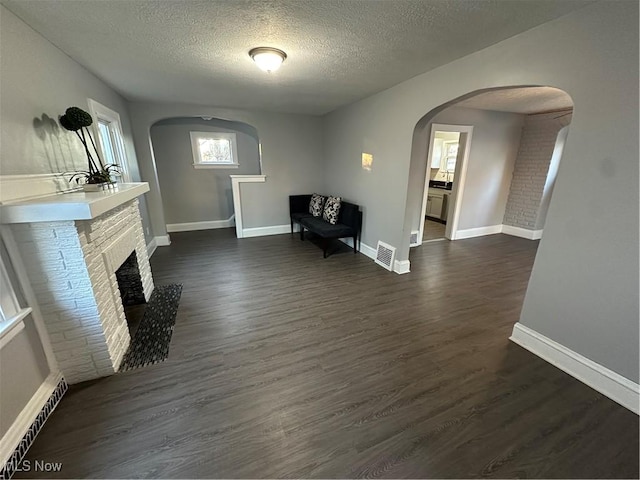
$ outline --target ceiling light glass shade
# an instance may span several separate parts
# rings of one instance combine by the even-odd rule
[[[276,71],[287,57],[286,53],[278,49],[267,47],[259,47],[251,50],[249,54],[259,68],[269,73]]]

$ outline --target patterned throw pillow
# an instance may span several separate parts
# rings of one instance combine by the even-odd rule
[[[331,224],[336,224],[338,220],[338,217],[341,205],[341,197],[337,197],[329,196],[326,201],[323,212],[323,219]]]
[[[315,217],[319,217],[322,215],[324,204],[327,197],[314,193],[311,198],[309,206],[309,213]]]

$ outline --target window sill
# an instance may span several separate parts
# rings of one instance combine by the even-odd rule
[[[23,308],[14,316],[4,321],[0,322],[0,348],[5,345],[18,333],[24,328],[24,319],[32,312],[32,308]]]
[[[239,163],[235,163],[233,164],[193,164],[193,167],[196,169],[234,169],[239,167]]]

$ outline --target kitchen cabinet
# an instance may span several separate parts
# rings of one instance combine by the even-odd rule
[[[429,188],[427,194],[427,199],[426,216],[443,220],[447,220],[451,192],[452,191],[438,188]]]
[[[443,193],[428,193],[427,202],[427,208],[426,215],[431,217],[440,218],[442,214],[443,200]]]

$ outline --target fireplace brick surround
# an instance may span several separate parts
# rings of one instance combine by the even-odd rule
[[[86,220],[46,221],[13,224],[11,228],[25,265],[29,279],[39,304],[59,367],[70,384],[114,374],[117,371],[130,343],[130,337],[115,272],[131,253],[135,250],[145,299],[149,300],[154,287],[137,199],[133,199],[94,218]]]

